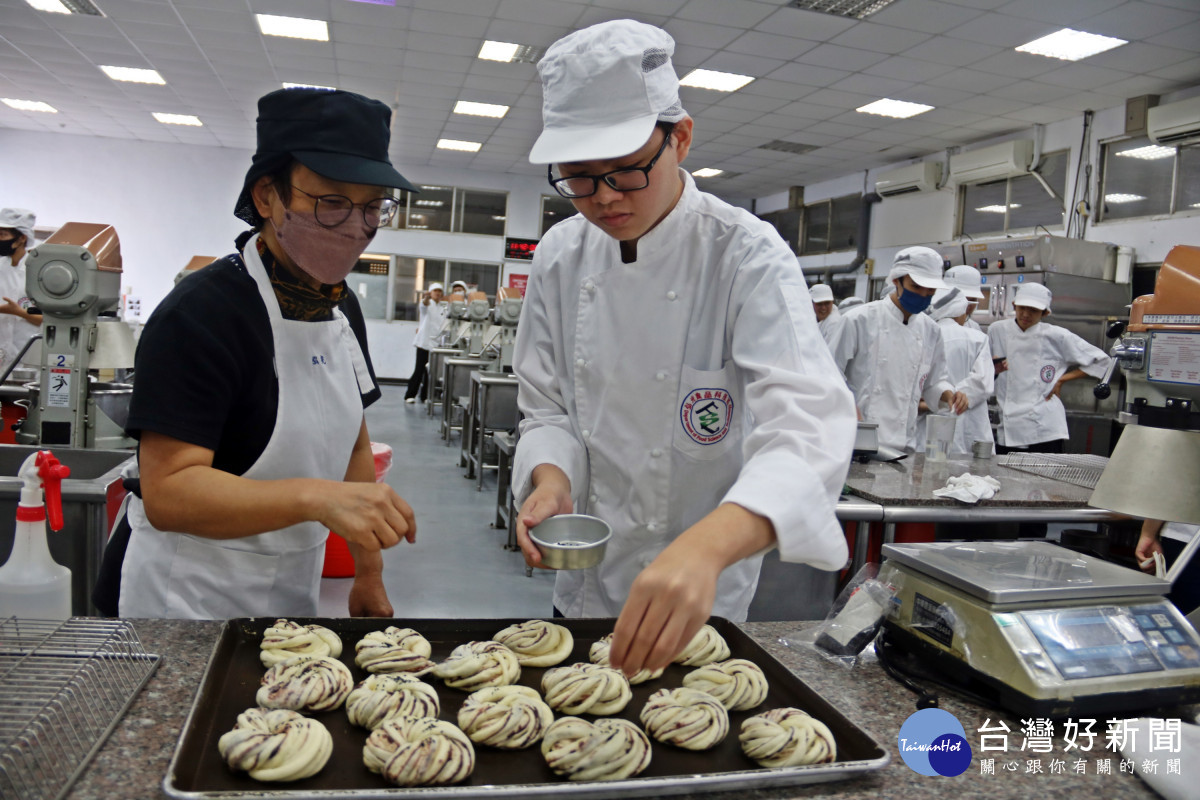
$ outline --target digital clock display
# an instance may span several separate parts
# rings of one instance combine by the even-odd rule
[[[539,240],[535,240],[512,238],[506,238],[505,243],[505,260],[532,260],[532,259]]]

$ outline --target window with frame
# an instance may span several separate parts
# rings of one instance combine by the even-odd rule
[[[792,208],[762,214],[757,216],[773,226],[788,245],[793,253],[799,253],[801,237],[801,222],[803,215],[803,208]]]
[[[861,202],[861,194],[852,194],[804,205],[803,225],[803,239],[799,254],[806,255],[852,250],[857,247],[857,235]]]
[[[357,295],[364,319],[387,319],[387,290],[390,256],[385,254],[363,253],[345,280],[349,289]]]
[[[570,200],[556,195],[541,195],[541,236],[545,235],[546,231],[555,224],[578,213]]]
[[[391,277],[393,284],[393,298],[392,320],[419,320],[418,302],[421,293],[433,282],[441,282],[447,291],[454,281],[461,280],[467,283],[472,289],[485,292],[490,302],[494,302],[501,271],[501,264],[452,261],[411,256],[395,256],[395,268]]]
[[[1064,216],[1064,202],[1062,194],[1066,186],[1069,150],[1044,154],[1037,175],[1030,173],[990,182],[963,186],[960,191],[959,235],[996,234],[1039,227],[1062,228]]]
[[[1167,146],[1155,144],[1145,137],[1109,141],[1101,146],[1102,175],[1096,221],[1174,214],[1180,211],[1200,209],[1200,147]]]
[[[423,230],[496,236],[505,236],[506,228],[508,193],[434,185],[419,185],[419,194],[407,193],[403,198],[393,226],[398,229]]]

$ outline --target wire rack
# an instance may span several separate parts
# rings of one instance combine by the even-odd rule
[[[160,656],[145,653],[133,627],[126,621],[75,618],[65,621],[49,621],[0,618],[0,797],[27,800],[62,798],[80,775],[161,661]]]
[[[1082,454],[1056,454],[1010,453],[997,457],[997,463],[1008,468],[1038,475],[1090,489],[1094,489],[1109,459],[1102,456]]]

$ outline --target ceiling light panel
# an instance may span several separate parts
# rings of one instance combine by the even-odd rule
[[[931,110],[933,106],[885,98],[854,109],[858,112],[902,119],[909,118]]]
[[[480,59],[510,63],[514,62],[535,64],[545,55],[545,50],[534,46],[491,40],[485,40],[476,57]]]
[[[1054,33],[1017,47],[1016,51],[1069,61],[1078,61],[1125,44],[1126,40],[1064,28]]]
[[[328,26],[326,21],[296,17],[260,14],[255,14],[260,30],[265,35],[319,41],[329,41]]]
[[[203,125],[200,119],[196,116],[158,112],[151,112],[154,119],[161,123],[166,124],[199,127]]]
[[[704,167],[696,170],[691,173],[693,176],[701,178],[707,178],[716,177],[723,174],[723,170],[715,168]]]
[[[458,100],[453,110],[455,114],[459,114],[495,118],[504,118],[510,106]]]
[[[100,69],[113,80],[135,83],[159,85],[165,85],[166,82],[157,70],[140,68],[109,66],[101,65]]]
[[[90,0],[25,0],[29,5],[37,10],[50,13],[69,14],[78,14],[96,16],[105,16]]]
[[[482,143],[467,141],[443,138],[438,140],[436,147],[442,149],[466,152],[475,152],[479,151]]]
[[[730,73],[701,69],[694,69],[685,76],[680,82],[681,86],[706,89],[717,91],[728,92],[736,91],[753,81],[754,77]]]
[[[314,89],[332,91],[336,91],[336,87],[312,84],[282,82],[282,88],[287,89]]]
[[[1105,194],[1105,202],[1115,204],[1129,203],[1142,201],[1146,199],[1144,196],[1123,193]]]
[[[16,110],[25,111],[51,113],[58,113],[57,109],[44,102],[7,98],[0,98],[0,102]]]
[[[856,19],[863,19],[890,5],[896,0],[792,0],[788,3],[789,7]]]
[[[1175,148],[1158,145],[1149,145],[1118,152],[1117,151],[1116,156],[1130,157],[1145,160],[1156,160],[1175,156]]]
[[[1002,214],[1006,212],[1006,205],[990,205],[989,206],[979,207],[975,209],[976,212],[991,213],[998,213]],[[1022,206],[1014,203],[1007,207],[1008,208],[1019,208]]]

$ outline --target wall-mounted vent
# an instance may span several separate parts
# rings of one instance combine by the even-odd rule
[[[892,4],[896,0],[792,0],[788,3],[790,7],[856,19],[863,19],[875,13]]]
[[[545,54],[545,48],[541,48],[529,45],[520,45],[512,57],[511,62],[527,63],[536,65]]]
[[[758,146],[758,149],[763,149],[788,153],[793,154],[802,154],[810,152],[818,148],[819,146],[795,142],[791,142],[782,140],[774,140]]]

